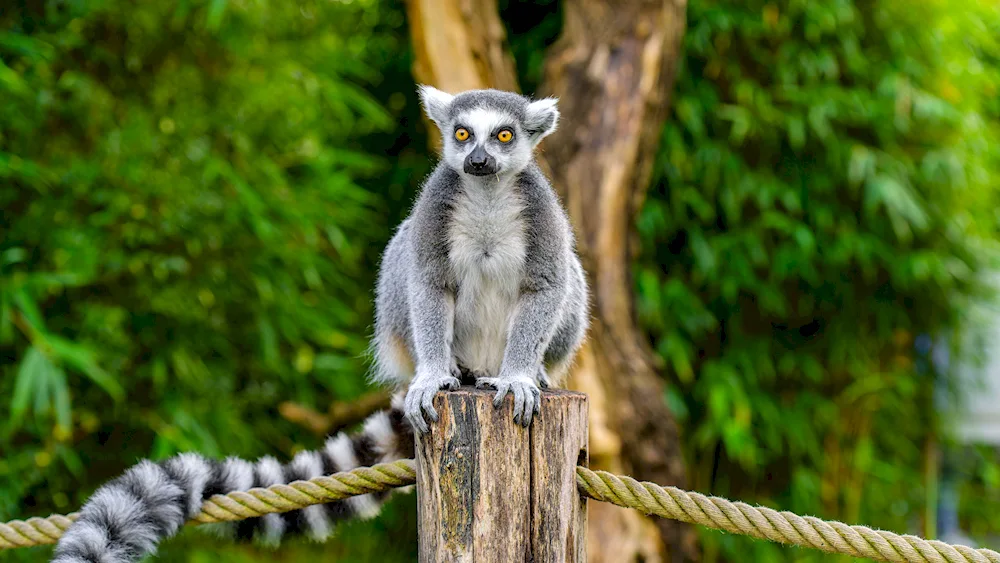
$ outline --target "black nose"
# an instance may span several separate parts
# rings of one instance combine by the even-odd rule
[[[475,148],[466,158],[464,164],[464,171],[469,174],[480,176],[490,175],[497,172],[496,160],[490,155],[481,146]]]

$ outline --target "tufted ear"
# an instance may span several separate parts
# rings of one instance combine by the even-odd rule
[[[557,108],[557,99],[549,97],[529,103],[526,109],[525,127],[533,146],[537,145],[542,139],[556,130],[559,117],[559,112]]]
[[[447,122],[448,110],[454,98],[454,96],[428,85],[418,85],[418,93],[426,113],[431,120],[441,127]]]

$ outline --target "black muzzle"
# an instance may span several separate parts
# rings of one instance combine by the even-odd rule
[[[464,162],[464,171],[469,174],[477,176],[484,176],[496,174],[498,170],[496,159],[492,156],[488,154],[482,146],[478,146],[467,156]]]

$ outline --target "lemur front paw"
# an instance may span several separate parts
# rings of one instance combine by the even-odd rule
[[[459,388],[461,380],[447,372],[433,375],[422,374],[419,369],[417,374],[410,385],[404,400],[404,411],[407,419],[415,430],[421,433],[427,433],[429,428],[424,418],[425,412],[428,419],[435,423],[438,419],[438,414],[433,406],[433,399],[439,390],[454,390]]]
[[[497,390],[494,400],[495,407],[499,407],[509,391],[514,397],[514,421],[525,427],[529,426],[534,415],[540,411],[540,390],[533,377],[525,375],[505,376],[496,377],[481,377],[476,380],[476,388],[492,388]]]
[[[549,380],[546,369],[543,367],[539,367],[537,377],[538,384],[541,389],[549,389],[551,386],[550,380]]]

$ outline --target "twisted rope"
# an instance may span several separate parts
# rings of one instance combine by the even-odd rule
[[[36,546],[56,543],[58,539],[78,517],[80,513],[73,513],[68,515],[53,515],[46,518],[31,518],[24,521],[16,520],[6,523],[0,523],[0,549],[4,549]]]
[[[1000,553],[986,549],[977,549],[857,526],[758,507],[646,482],[639,482],[629,477],[577,467],[577,483],[581,494],[592,499],[642,511],[646,513],[756,538],[817,549],[821,551],[896,563],[1000,563]],[[402,460],[287,484],[213,496],[203,504],[201,512],[188,523],[199,524],[238,520],[298,509],[317,504],[409,485],[415,483],[415,465],[413,460]],[[73,514],[0,523],[0,549],[54,544],[79,514]]]
[[[415,465],[413,460],[402,460],[314,478],[309,480],[229,493],[225,495],[215,495],[205,501],[199,514],[190,520],[188,524],[202,524],[238,520],[298,509],[313,505],[410,485],[415,482]],[[56,543],[72,522],[78,517],[80,513],[73,513],[65,516],[61,515],[0,523],[0,550],[4,549],[36,546]]]
[[[584,496],[663,517],[780,543],[813,548],[826,552],[898,563],[1000,563],[1000,553],[986,549],[977,549],[867,528],[863,526],[851,526],[835,521],[827,521],[745,504],[646,482],[639,482],[629,477],[577,467],[578,488]]]

